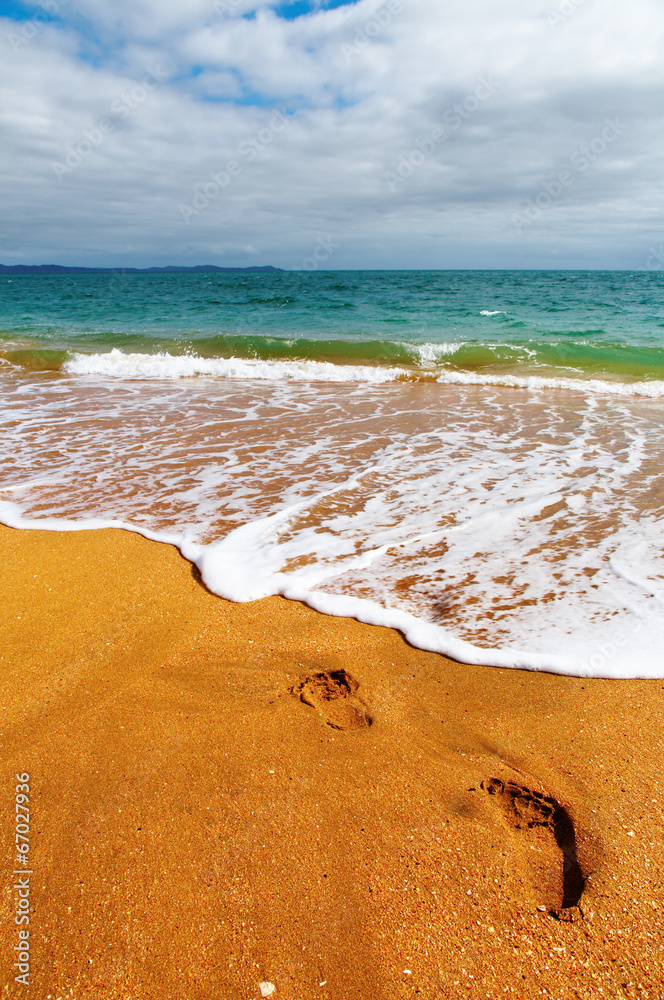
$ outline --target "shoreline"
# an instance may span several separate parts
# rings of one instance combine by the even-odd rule
[[[398,632],[406,643],[416,649],[438,655],[453,662],[484,667],[513,669],[581,678],[609,679],[664,680],[659,671],[653,675],[652,664],[640,672],[620,673],[620,667],[609,667],[628,642],[630,630],[627,626],[618,632],[604,638],[590,659],[576,661],[569,655],[548,654],[501,646],[484,648],[416,615],[398,608],[381,605],[369,598],[333,594],[289,583],[277,596],[304,605],[325,617],[337,617]],[[248,596],[253,587],[244,581],[238,585],[236,577],[225,568],[219,573],[224,561],[217,556],[219,541],[201,544],[188,542],[185,535],[156,531],[124,521],[94,517],[85,520],[51,517],[32,519],[23,516],[18,505],[10,501],[0,501],[0,526],[13,530],[62,533],[96,531],[121,531],[137,535],[149,541],[174,548],[189,565],[199,583],[214,597],[227,603],[254,603],[265,598]]]
[[[664,715],[664,681],[592,679],[463,664],[414,648],[392,629],[327,616],[280,596],[234,605],[209,593],[177,549],[122,530],[43,531],[0,527],[4,604],[1,663],[4,773],[31,773],[34,954],[29,993],[190,1000],[260,996],[259,983],[275,983],[274,998],[485,997],[659,997],[664,951],[660,951],[664,860],[661,719]],[[5,957],[15,945],[14,900],[8,890],[2,927]]]

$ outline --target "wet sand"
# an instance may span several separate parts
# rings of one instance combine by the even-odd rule
[[[2,598],[0,666],[5,878],[2,927],[3,996],[184,1000],[249,1000],[261,997],[260,982],[273,983],[275,1000],[379,1000],[383,998],[638,997],[659,1000],[664,996],[664,810],[662,729],[664,681],[604,681],[466,666],[412,648],[394,631],[327,617],[279,597],[238,606],[209,595],[176,550],[118,530],[62,533],[0,529]],[[28,987],[13,982],[16,894],[12,889],[14,773],[31,773],[31,973]]]

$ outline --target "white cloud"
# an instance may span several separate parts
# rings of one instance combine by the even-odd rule
[[[0,19],[2,108],[0,122],[5,159],[3,262],[121,263],[268,263],[295,267],[321,234],[332,234],[340,245],[331,266],[643,266],[651,242],[660,236],[663,139],[659,125],[663,68],[664,14],[655,0],[629,7],[613,0],[581,0],[562,18],[557,2],[470,0],[464,6],[432,0],[365,0],[286,21],[266,5],[242,1],[220,12],[211,1],[92,0],[83,17],[70,1],[24,35],[27,23]],[[623,123],[619,135],[517,236],[511,221],[569,164],[576,150],[600,137],[607,118]],[[239,166],[225,187],[185,223],[181,209],[231,161]],[[289,126],[269,134],[275,110],[285,113]]]

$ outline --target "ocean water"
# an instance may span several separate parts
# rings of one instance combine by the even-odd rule
[[[0,520],[16,526],[72,529],[116,523],[177,545],[198,566],[209,589],[235,601],[279,593],[323,610],[397,628],[415,645],[469,662],[607,677],[664,677],[664,275],[651,272],[351,272],[118,274],[0,276],[0,411],[6,456],[0,480]]]

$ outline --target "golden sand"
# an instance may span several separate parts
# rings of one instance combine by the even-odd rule
[[[274,984],[273,1000],[400,1000],[404,998],[664,998],[664,811],[662,726],[664,682],[587,680],[463,665],[411,648],[397,632],[326,616],[278,597],[238,606],[209,595],[176,550],[118,530],[65,533],[0,530],[3,604],[1,627],[3,849],[6,871],[2,926],[3,997],[187,1000],[259,1000],[261,982]],[[14,774],[30,772],[31,964],[29,987],[13,982],[16,892],[12,887]]]

